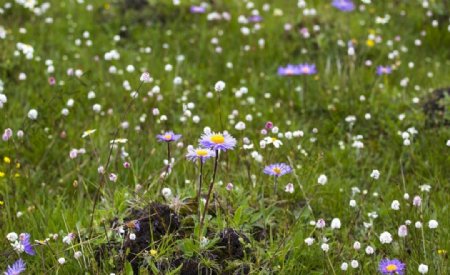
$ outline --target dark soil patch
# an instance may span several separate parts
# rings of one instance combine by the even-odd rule
[[[442,88],[434,91],[423,105],[423,110],[426,116],[426,126],[430,127],[449,126],[450,124],[450,117],[448,113],[448,109],[450,102],[450,88]]]
[[[137,221],[140,224],[131,229],[136,236],[135,240],[130,240],[128,233],[125,237],[124,247],[125,252],[128,248],[130,253],[126,256],[130,262],[136,275],[138,271],[141,261],[138,255],[144,251],[149,249],[151,244],[160,240],[164,235],[176,232],[180,226],[180,222],[179,218],[168,206],[157,203],[152,203],[143,209],[133,209],[127,220],[125,220],[125,224],[133,223],[133,221]]]
[[[219,235],[220,239],[217,244],[217,250],[214,252],[220,260],[224,260],[243,259],[245,255],[251,253],[250,249],[246,246],[250,241],[247,236],[231,228],[225,228]]]
[[[173,268],[177,268],[182,265],[182,267],[180,271],[180,275],[218,275],[219,273],[206,267],[202,266],[199,260],[191,258],[192,259],[176,258],[172,263]]]

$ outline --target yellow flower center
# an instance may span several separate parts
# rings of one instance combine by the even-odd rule
[[[274,169],[273,167],[273,172],[276,174],[280,174],[281,173],[281,169],[279,167],[275,167]]]
[[[203,149],[198,149],[200,150],[196,150],[196,152],[197,156],[198,156],[202,157],[207,156],[208,152],[207,150]]]
[[[165,134],[164,137],[164,139],[168,140],[172,139],[172,135],[170,134]]]
[[[397,270],[397,266],[395,264],[391,264],[387,266],[386,269],[386,270],[390,272],[395,271]]]
[[[303,73],[309,73],[309,71],[310,71],[308,67],[303,67],[302,69]]]
[[[273,142],[277,141],[277,138],[273,137],[271,138],[271,142]]]
[[[215,143],[216,144],[223,144],[225,140],[224,136],[219,134],[215,135],[214,134],[211,138],[211,142]]]

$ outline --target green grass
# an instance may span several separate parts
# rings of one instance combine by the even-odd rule
[[[108,274],[117,271],[119,252],[113,248],[99,266],[94,252],[113,239],[121,240],[110,225],[116,217],[122,224],[132,209],[153,202],[175,204],[161,195],[161,188],[171,188],[173,195],[194,206],[194,211],[180,210],[182,236],[170,234],[151,244],[147,251],[157,250],[156,256],[141,255],[146,260],[141,272],[148,268],[154,272],[177,255],[199,259],[202,265],[221,274],[227,268],[247,264],[252,274],[341,274],[340,263],[358,259],[359,268],[346,271],[352,274],[376,274],[381,258],[397,258],[406,263],[407,274],[416,274],[419,264],[428,264],[430,274],[449,274],[448,255],[437,250],[449,250],[449,148],[446,144],[450,137],[449,125],[428,126],[422,107],[434,89],[450,86],[449,15],[440,1],[431,1],[428,9],[423,8],[420,1],[374,1],[362,11],[340,12],[325,1],[308,1],[308,7],[316,8],[317,16],[303,16],[295,1],[270,1],[270,11],[262,11],[264,1],[254,0],[263,18],[257,31],[252,23],[245,26],[255,31],[247,36],[241,34],[238,16],[251,14],[244,1],[219,1],[207,10],[231,13],[231,21],[206,21],[206,15],[189,14],[190,0],[174,7],[171,1],[149,1],[150,5],[139,10],[125,10],[121,1],[92,1],[92,11],[76,1],[52,1],[48,12],[39,16],[13,2],[0,18],[0,25],[6,29],[6,39],[0,39],[0,75],[8,101],[0,111],[0,131],[11,127],[15,137],[0,143],[0,156],[12,161],[0,163],[0,223],[1,271],[19,258],[5,236],[10,232],[29,232],[33,241],[51,238],[46,246],[35,246],[36,256],[20,255],[27,264],[27,274]],[[210,241],[206,248],[200,245],[196,201],[198,166],[185,158],[187,144],[196,146],[205,126],[217,131],[226,130],[238,140],[237,148],[221,154],[214,190],[221,207],[212,207],[203,229]],[[223,265],[207,256],[214,252],[218,233],[230,226],[249,237],[249,254]],[[270,145],[260,149],[261,131],[270,120],[283,132],[304,131],[303,137],[280,138],[284,145],[277,149]],[[166,130],[182,134],[182,146],[171,146],[175,164],[171,174],[161,180],[160,173],[165,170],[166,145],[157,141],[155,136]],[[277,75],[277,67],[305,62],[317,64],[318,74],[309,76],[281,77]],[[263,173],[264,166],[278,162],[289,163],[295,171],[279,178],[277,192],[273,192],[273,178]],[[135,91],[140,85],[139,76],[147,70],[155,81],[141,85],[138,98],[133,100],[122,85],[126,79]],[[14,55],[18,41],[34,47],[33,60]],[[98,165],[106,165],[112,151],[107,173],[118,173],[118,182],[111,182],[98,174]],[[115,138],[129,139],[122,147],[129,155],[123,160],[119,149],[110,151],[109,142]],[[204,164],[203,196],[213,175],[213,159]],[[418,132],[406,147],[400,134],[413,126]],[[377,65],[395,65],[391,75],[376,76]],[[407,220],[411,221],[406,239],[398,237],[397,229]],[[389,231],[395,240],[390,244],[380,244],[379,234]],[[104,61],[104,54],[114,49],[120,53],[120,60]],[[70,160],[69,153],[72,148],[85,148],[87,153]],[[364,149],[352,148],[353,137],[363,135]],[[219,97],[213,87],[218,80],[224,80],[226,87]],[[316,229],[309,223],[322,218],[326,221],[327,229]],[[62,238],[71,232],[77,234],[73,245],[63,244]],[[336,217],[341,219],[342,229],[330,230],[330,221]],[[366,43],[370,34],[381,37],[381,42],[369,47]],[[363,227],[374,210],[378,215],[370,229]],[[386,25],[375,24],[375,16],[391,16]],[[101,194],[90,229],[93,204],[99,189]],[[83,70],[82,77],[68,76],[68,68]],[[54,60],[55,73],[47,73],[46,59]],[[38,120],[30,120],[26,114],[33,108],[38,110]],[[266,237],[258,241],[255,227],[266,229]],[[190,117],[184,114],[184,104],[195,103]],[[423,199],[420,210],[411,203],[417,194]],[[160,97],[146,95],[157,84],[160,88]],[[254,144],[254,149],[242,149],[245,136]],[[326,254],[319,247],[327,236],[330,249]],[[262,164],[251,157],[251,151],[258,151],[263,157]],[[326,185],[318,185],[317,180],[322,173],[329,177]],[[347,44],[352,39],[356,54],[349,57]],[[427,228],[431,218],[440,222],[437,230]],[[234,93],[244,86],[249,92],[238,99]],[[233,127],[239,121],[245,121],[246,129],[240,132]],[[295,190],[292,194],[284,192],[286,183],[293,183]],[[305,40],[298,31],[307,27],[311,36]],[[382,174],[377,181],[369,177],[375,168]],[[80,136],[88,129],[98,130],[86,139]],[[364,249],[369,245],[376,249],[374,255],[366,255]],[[393,199],[401,203],[399,212],[391,209]],[[94,103],[102,105],[102,114],[92,111]],[[419,190],[422,184],[432,185],[430,193]],[[314,236],[315,243],[308,247],[303,240]],[[57,86],[48,85],[49,76],[56,77]],[[345,121],[351,115],[357,117],[354,126]],[[181,86],[172,84],[177,75],[183,79]],[[416,220],[424,223],[423,231],[414,227]],[[398,57],[389,60],[388,53],[398,50]],[[80,249],[84,256],[77,261],[73,255]],[[130,63],[137,69],[132,74],[125,70]],[[362,243],[359,252],[352,248],[355,241]],[[399,84],[406,76],[410,81],[405,88]],[[352,196],[352,187],[358,187],[362,192]],[[356,199],[357,208],[348,207],[351,199]],[[165,64],[173,64],[173,71],[164,71]],[[113,64],[121,73],[108,73]],[[294,27],[290,32],[283,29],[287,22]],[[61,115],[62,108],[69,108],[69,116]],[[16,137],[17,130],[24,130],[24,138]],[[231,181],[235,188],[228,192],[225,187]],[[283,16],[275,16],[274,9],[282,9]],[[129,123],[128,130],[118,127],[125,121]],[[131,163],[131,169],[122,168],[125,160]],[[95,99],[88,99],[89,90],[96,93]],[[18,80],[21,72],[26,73],[26,81]],[[69,99],[75,100],[72,108],[65,105]],[[160,116],[152,115],[153,108],[159,108]],[[56,261],[60,257],[67,259],[63,266]],[[258,39],[264,39],[265,47],[259,47]],[[53,24],[44,23],[47,17],[53,18]],[[194,115],[200,116],[200,123],[193,122]],[[75,44],[76,38],[82,40],[82,47]],[[421,46],[415,46],[415,39],[421,39]],[[84,45],[88,39],[94,44],[90,47]],[[85,31],[89,32],[90,38],[82,38]],[[167,120],[161,122],[160,115],[167,115]],[[115,35],[121,35],[120,41],[113,41]],[[151,53],[143,52],[145,47],[151,47]],[[366,60],[372,60],[372,66],[365,66]],[[186,59],[177,63],[179,54]],[[49,234],[59,234],[55,241]],[[130,273],[127,265],[121,272]],[[217,46],[210,42],[218,37]],[[432,27],[432,19],[440,23]],[[219,45],[223,53],[215,53]],[[299,94],[303,88],[304,102]],[[321,31],[312,30],[316,24]]]

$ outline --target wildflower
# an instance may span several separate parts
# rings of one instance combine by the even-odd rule
[[[278,70],[278,75],[283,76],[294,76],[301,75],[301,73],[300,69],[298,65],[293,65],[289,64],[285,67],[279,67]]]
[[[166,199],[171,197],[172,196],[172,192],[170,188],[163,188],[161,192],[162,194]]]
[[[169,142],[176,141],[183,136],[179,134],[175,134],[171,131],[167,131],[169,132],[166,132],[162,135],[157,135],[157,139],[162,142]]]
[[[436,229],[438,226],[439,225],[437,221],[435,220],[430,220],[428,223],[428,227],[431,229]]]
[[[371,246],[367,246],[365,249],[366,254],[368,255],[372,255],[375,251],[373,247]]]
[[[224,89],[226,85],[225,82],[221,81],[218,81],[215,85],[214,89],[215,89],[216,92],[222,92]]]
[[[7,239],[11,242],[13,242],[17,241],[18,237],[17,233],[13,232],[9,233],[8,233],[6,237],[7,237]]]
[[[73,233],[69,233],[69,234],[64,237],[63,236],[62,242],[68,245],[70,245],[75,238],[75,234]]]
[[[31,109],[28,113],[28,118],[32,120],[36,120],[38,116],[38,113],[36,109]]]
[[[13,131],[9,128],[7,128],[6,130],[5,128],[4,134],[2,136],[2,140],[4,141],[8,141],[13,135]]]
[[[153,249],[150,250],[150,255],[154,257],[155,256],[157,255],[157,250]]]
[[[85,137],[89,136],[95,132],[96,132],[96,129],[90,129],[92,130],[87,130],[83,132],[82,137],[82,138],[86,138]]]
[[[342,11],[347,12],[353,11],[355,8],[355,7],[354,3],[350,0],[335,0],[332,2],[332,6]]]
[[[310,237],[307,238],[303,241],[309,246],[311,246],[314,242],[314,238]]]
[[[112,182],[116,182],[118,177],[116,174],[112,173],[110,173],[109,176],[109,180]]]
[[[285,192],[290,193],[292,194],[294,191],[294,185],[292,183],[288,183],[285,187]]]
[[[400,208],[400,204],[398,200],[393,200],[395,201],[392,201],[391,205],[391,209],[398,211]]]
[[[21,273],[26,270],[26,266],[25,262],[21,259],[20,259],[15,262],[14,262],[12,266],[10,266],[8,265],[6,272],[3,273],[6,275],[17,275]]]
[[[422,274],[424,274],[428,273],[428,265],[422,264],[420,264],[418,268],[418,272]]]
[[[355,200],[350,200],[349,205],[351,207],[356,207],[356,205],[357,205]]]
[[[393,239],[392,240],[392,235],[388,232],[387,231],[382,233],[381,233],[379,237],[380,242],[383,244],[387,244],[391,243]]]
[[[380,261],[379,266],[379,271],[383,274],[403,274],[403,272],[405,268],[406,265],[400,261],[396,259],[391,260],[389,259],[384,259]]]
[[[389,66],[384,67],[382,66],[378,66],[376,70],[377,75],[390,74],[392,73],[392,68]]]
[[[370,175],[370,177],[376,180],[378,180],[380,176],[380,172],[377,170],[373,170]]]
[[[417,207],[420,207],[422,202],[421,197],[419,196],[415,196],[413,199],[413,205]]]
[[[65,264],[66,261],[65,258],[62,257],[58,259],[58,263],[61,265]]]
[[[226,190],[229,191],[231,191],[234,187],[235,186],[231,183],[228,183],[226,186]]]
[[[323,219],[319,219],[316,223],[315,227],[320,229],[325,227],[326,225],[325,221]]]
[[[80,257],[81,259],[82,253],[81,251],[80,251],[76,251],[74,254],[74,258],[78,260]]]
[[[429,192],[431,190],[431,186],[427,184],[426,184],[419,186],[419,187],[422,192]]]
[[[331,228],[334,229],[340,229],[341,227],[341,222],[339,218],[334,218],[331,222]]]
[[[310,64],[304,63],[306,64],[299,64],[299,65],[300,74],[310,75],[318,73],[317,72],[316,67],[314,64]]]
[[[359,262],[356,260],[352,260],[351,263],[352,268],[356,269],[357,268],[359,267]]]
[[[361,246],[360,242],[356,241],[355,241],[353,245],[353,247],[355,250],[359,250],[361,247]]]
[[[281,176],[289,173],[292,172],[292,168],[288,165],[284,163],[276,163],[266,166],[264,169],[264,173],[272,176],[279,177]]]
[[[206,11],[205,7],[201,6],[194,6],[194,5],[190,7],[190,12],[194,14],[202,14],[206,12]]]
[[[326,175],[323,174],[319,176],[317,182],[319,183],[317,184],[324,185],[327,183],[328,179]]]
[[[419,221],[418,220],[415,224],[415,227],[418,229],[422,228],[422,223]]]
[[[265,145],[270,144],[274,144],[272,145],[276,148],[280,148],[279,147],[284,144],[278,139],[274,137],[265,137],[264,139],[264,143]]]
[[[209,149],[199,148],[194,148],[191,146],[189,146],[188,149],[188,153],[186,154],[186,158],[194,162],[200,159],[203,163],[204,162],[211,157],[214,157],[215,155],[214,151],[213,151]]]
[[[149,83],[153,81],[153,80],[149,73],[148,72],[144,72],[144,74],[143,72],[140,78],[140,81],[144,83]]]
[[[405,225],[401,225],[398,229],[398,236],[401,237],[406,237],[407,235],[407,226]]]
[[[19,236],[20,242],[23,247],[25,253],[29,255],[35,255],[35,252],[30,242],[30,234],[26,233],[21,233]]]
[[[328,252],[329,248],[329,245],[327,243],[323,243],[321,246],[321,248],[324,252]]]
[[[136,234],[134,233],[130,233],[129,238],[130,240],[134,241],[136,238]]]
[[[344,262],[343,262],[340,267],[342,271],[346,271],[348,268],[348,263]]]
[[[199,140],[200,145],[205,148],[213,150],[220,150],[225,151],[233,149],[236,145],[237,142],[235,138],[228,134],[228,132],[219,133],[211,132],[209,131],[204,133]]]

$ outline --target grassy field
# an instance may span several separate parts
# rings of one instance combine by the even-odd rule
[[[449,262],[450,136],[450,29],[449,4],[447,0],[345,1],[231,0],[213,1],[99,0],[35,1],[5,0],[0,3],[0,178],[0,271],[19,272],[25,263],[25,274],[426,274],[450,274]]]

